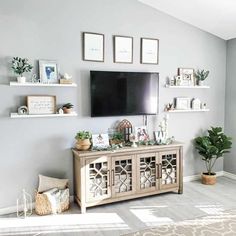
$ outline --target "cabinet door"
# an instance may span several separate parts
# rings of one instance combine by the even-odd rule
[[[137,155],[137,191],[140,192],[149,192],[154,191],[158,189],[158,174],[157,170],[158,156],[156,153],[147,153],[143,154]]]
[[[108,198],[112,197],[111,196],[110,175],[110,157],[108,156],[100,156],[102,157],[94,158],[86,160],[86,202],[88,202],[100,200]]]
[[[179,150],[169,150],[171,151],[160,152],[159,155],[159,171],[160,185],[160,189],[166,189],[176,187],[178,187],[179,183]]]
[[[113,197],[117,197],[129,195],[134,193],[135,192],[136,180],[135,160],[133,155],[128,155],[126,156],[113,156],[112,159],[112,168],[111,172],[112,182],[112,195]]]

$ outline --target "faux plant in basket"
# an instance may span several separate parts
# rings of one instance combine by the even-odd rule
[[[70,114],[72,112],[74,105],[70,103],[67,103],[63,105],[62,108],[64,113],[66,114]]]
[[[11,67],[15,74],[18,75],[17,80],[20,83],[24,83],[26,82],[26,78],[22,75],[26,72],[32,72],[30,71],[34,68],[33,67],[29,62],[27,58],[25,58],[13,57],[11,64],[12,64]]]
[[[91,144],[90,140],[92,135],[91,134],[89,131],[80,131],[76,134],[75,138],[77,141],[75,145],[75,147],[79,150],[88,150],[90,148]]]
[[[221,127],[210,127],[212,128],[208,131],[208,135],[195,138],[195,147],[198,151],[198,153],[202,156],[202,160],[204,161],[206,166],[207,172],[202,173],[202,183],[205,184],[215,184],[216,182],[216,174],[217,173],[213,172],[213,168],[218,158],[222,157],[225,153],[229,153],[230,148],[231,150],[232,143],[231,141],[232,139],[224,134]]]

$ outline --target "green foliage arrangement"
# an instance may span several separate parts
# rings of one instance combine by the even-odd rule
[[[208,77],[209,73],[209,71],[201,70],[197,70],[195,74],[194,74],[196,79],[198,80],[196,81],[203,81]]]
[[[70,103],[67,103],[63,105],[62,108],[65,108],[70,109],[74,107],[74,105]]]
[[[34,68],[33,67],[29,62],[27,58],[25,58],[13,57],[12,61],[12,65],[11,67],[15,74],[16,74],[22,77],[23,73],[28,72],[32,72],[30,71]]]
[[[123,134],[119,132],[115,132],[112,136],[112,140],[123,141],[124,141],[124,135]]]
[[[80,131],[76,134],[75,139],[79,140],[80,139],[81,140],[90,139],[92,135],[89,131]]]
[[[212,171],[213,168],[217,159],[221,157],[226,153],[229,153],[229,149],[231,149],[232,144],[231,139],[232,141],[232,138],[225,135],[223,132],[221,127],[211,127],[211,130],[208,130],[208,136],[203,136],[195,138],[195,147],[198,151],[198,153],[202,156],[202,160],[205,161],[207,171],[208,175],[210,175],[214,174]]]

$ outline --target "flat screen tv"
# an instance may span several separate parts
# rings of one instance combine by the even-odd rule
[[[91,117],[113,116],[134,115],[149,115],[158,113],[159,82],[159,73],[139,72],[125,72],[103,71],[90,71],[90,78],[91,100]]]

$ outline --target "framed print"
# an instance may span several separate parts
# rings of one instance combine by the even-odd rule
[[[114,62],[117,63],[133,63],[133,37],[123,36],[114,36]]]
[[[165,133],[162,131],[155,131],[154,133],[154,137],[157,144],[162,144],[165,139]]]
[[[147,131],[147,127],[145,126],[141,126],[139,127],[135,127],[135,137],[138,142],[147,141],[149,140],[149,137]]]
[[[85,32],[83,34],[83,60],[87,61],[104,62],[104,35],[102,34]]]
[[[28,114],[55,114],[56,112],[56,96],[40,96],[36,95],[38,96],[27,96],[27,100]]]
[[[43,83],[59,83],[58,72],[58,66],[56,61],[46,60],[39,60],[39,64],[40,82]]]
[[[195,85],[194,76],[194,69],[190,68],[178,68],[178,75],[179,75],[181,79],[180,82],[180,86],[193,86]]]
[[[158,64],[159,50],[159,41],[158,39],[146,38],[141,38],[141,63],[144,64]]]
[[[179,97],[177,98],[176,99],[176,104],[175,109],[180,110],[186,110],[191,109],[191,98],[183,97]]]
[[[96,134],[92,135],[92,137],[93,147],[100,148],[107,148],[109,145],[109,138],[108,134]]]

